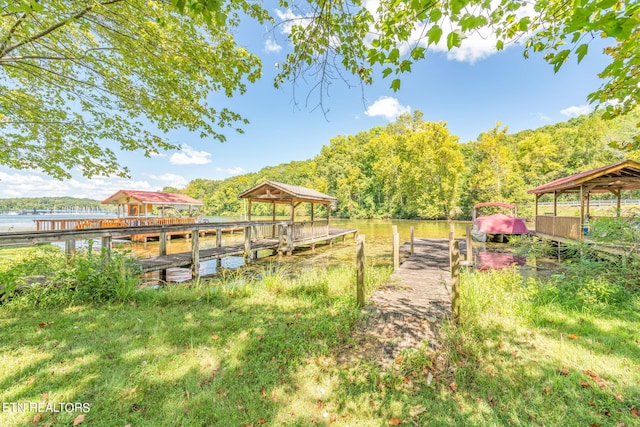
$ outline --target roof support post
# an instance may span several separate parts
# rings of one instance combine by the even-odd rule
[[[252,207],[251,203],[252,203],[250,199],[249,198],[248,202],[247,220],[250,221],[251,221],[251,215]]]
[[[556,217],[557,215],[557,195],[558,197],[557,191],[554,191],[554,195],[553,212],[553,216]]]
[[[294,200],[291,200],[290,209],[290,222],[292,223],[294,222],[295,214],[295,209]]]

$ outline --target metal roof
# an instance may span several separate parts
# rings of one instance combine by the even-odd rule
[[[337,201],[337,198],[325,194],[310,188],[267,180],[239,194],[239,198],[249,199],[253,201],[272,203],[289,203],[292,201],[321,203],[331,203]]]
[[[120,190],[100,203],[105,204],[115,204],[122,203],[122,199],[126,203],[131,203],[130,199],[141,204],[153,204],[176,205],[203,205],[203,202],[186,195],[173,193],[130,190]]]
[[[580,191],[581,185],[583,190],[591,193],[604,192],[614,192],[622,190],[631,190],[640,188],[640,163],[632,160],[627,160],[608,165],[562,178],[556,180],[546,184],[528,190],[528,194],[543,194],[556,192],[561,193],[576,191]]]

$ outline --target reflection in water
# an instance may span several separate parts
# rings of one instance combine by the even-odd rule
[[[501,269],[508,268],[515,265],[516,266],[521,267],[526,265],[526,258],[522,256],[517,256],[511,253],[489,252],[484,251],[476,253],[477,269],[480,271],[495,269]]]

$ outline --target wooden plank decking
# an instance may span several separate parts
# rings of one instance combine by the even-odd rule
[[[377,290],[369,299],[367,323],[363,340],[360,345],[366,348],[371,357],[385,365],[391,365],[402,349],[416,349],[425,339],[431,349],[440,348],[440,329],[442,321],[451,317],[451,302],[449,246],[449,239],[418,238],[414,239],[414,254],[407,257],[397,270],[393,273],[388,283]],[[400,247],[401,253],[408,256],[410,245],[406,243]],[[466,246],[465,241],[460,241],[461,252],[464,253]]]

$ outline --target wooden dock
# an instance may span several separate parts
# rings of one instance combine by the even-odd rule
[[[418,348],[421,342],[427,340],[429,348],[436,349],[440,347],[440,329],[442,321],[451,317],[451,282],[449,250],[449,239],[418,238],[414,239],[414,253],[409,256],[410,244],[405,242],[400,248],[404,261],[392,275],[389,282],[377,290],[369,299],[367,323],[362,341],[359,346],[366,349],[370,356],[376,361],[388,366],[393,363],[401,350]],[[463,254],[466,247],[465,240],[459,240]]]
[[[288,250],[293,250],[298,247],[309,246],[314,247],[316,243],[325,242],[331,242],[336,239],[341,237],[344,239],[348,235],[357,233],[357,229],[330,228],[327,235],[311,237],[305,239],[292,241],[291,247],[283,247],[283,243],[279,239],[269,238],[251,242],[250,251],[254,254],[252,258],[256,258],[257,252],[263,250],[270,250],[284,252]],[[189,267],[193,265],[192,252],[182,252],[180,253],[170,254],[136,260],[135,263],[141,266],[143,272],[159,271],[171,268]],[[246,255],[246,248],[245,243],[236,244],[199,250],[199,262],[223,258],[229,256],[242,256]]]
[[[161,281],[166,279],[166,270],[170,268],[191,267],[192,277],[199,278],[200,262],[223,258],[228,256],[241,255],[248,259],[257,258],[258,251],[270,249],[282,254],[290,255],[295,249],[304,246],[309,246],[313,249],[317,243],[326,242],[332,243],[336,239],[351,234],[355,236],[357,229],[331,228],[326,220],[316,221],[290,222],[286,221],[251,221],[215,223],[173,224],[122,227],[32,231],[0,233],[0,246],[29,245],[48,242],[65,242],[65,252],[69,255],[74,252],[76,240],[102,239],[100,245],[104,255],[108,257],[114,237],[155,234],[159,236],[159,254],[154,257],[136,259],[135,263],[141,266],[144,272],[160,271]],[[184,233],[191,236],[191,251],[167,255],[167,237],[173,233]],[[244,234],[244,243],[222,244],[222,234],[224,230],[241,230]],[[200,236],[212,231],[216,233],[216,248],[201,249],[199,244]]]

